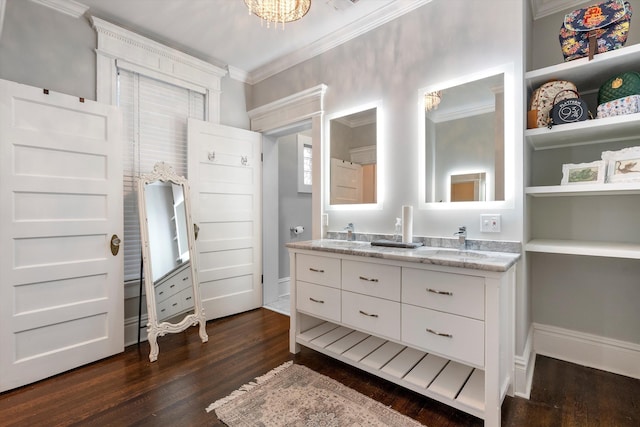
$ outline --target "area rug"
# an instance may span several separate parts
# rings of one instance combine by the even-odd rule
[[[207,413],[214,410],[220,421],[231,427],[248,427],[252,426],[271,427],[291,426],[300,427],[341,427],[346,426],[415,427],[421,424],[366,396],[304,366],[287,362],[266,374],[243,386],[228,396],[215,402],[206,408]]]

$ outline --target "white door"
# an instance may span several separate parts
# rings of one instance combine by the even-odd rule
[[[330,186],[331,204],[345,204],[362,203],[362,168],[360,165],[335,158],[332,158],[330,165]]]
[[[117,109],[91,101],[81,102],[80,98],[54,93],[46,94],[40,89],[0,79],[0,283],[0,391],[18,387],[123,351],[124,337],[123,261],[121,252],[114,256],[109,246],[113,235],[122,236],[122,195],[121,116]]]
[[[196,245],[198,260],[198,277],[206,320],[222,317],[256,308],[262,306],[261,260],[261,134],[193,119],[188,120],[189,180],[191,188],[193,218],[199,229]]]

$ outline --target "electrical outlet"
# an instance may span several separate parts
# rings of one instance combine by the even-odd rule
[[[480,231],[489,233],[500,232],[501,230],[501,214],[481,214],[481,220]]]

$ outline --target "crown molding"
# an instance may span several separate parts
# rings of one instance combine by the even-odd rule
[[[75,18],[78,18],[84,15],[89,8],[89,7],[75,1],[71,0],[31,0],[32,2],[48,7],[57,11],[71,16]]]
[[[440,113],[436,110],[431,112],[431,121],[435,123],[440,123],[478,115],[493,112],[495,111],[495,105],[492,103],[488,104],[481,104],[458,109],[454,111],[444,113]]]
[[[345,27],[338,31],[296,51],[291,54],[277,59],[249,73],[247,83],[251,84],[255,84],[291,67],[323,53],[361,35],[424,5],[431,2],[433,0],[417,0],[409,2],[401,1],[396,1],[372,13],[366,17]]]
[[[567,9],[574,8],[586,2],[583,0],[531,0],[531,4],[533,15],[534,20],[542,18],[562,11]]]
[[[228,65],[227,68],[229,73],[229,77],[235,80],[239,81],[243,83],[249,83],[249,74],[245,71],[239,68]]]

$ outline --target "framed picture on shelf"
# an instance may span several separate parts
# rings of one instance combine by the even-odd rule
[[[623,182],[640,181],[640,147],[630,147],[616,151],[606,151],[602,153],[602,159],[606,165],[606,182],[610,183],[619,182]]]
[[[604,183],[605,181],[605,162],[602,160],[590,162],[591,163],[569,164],[563,164],[562,169],[563,175],[561,185],[585,184]]]

